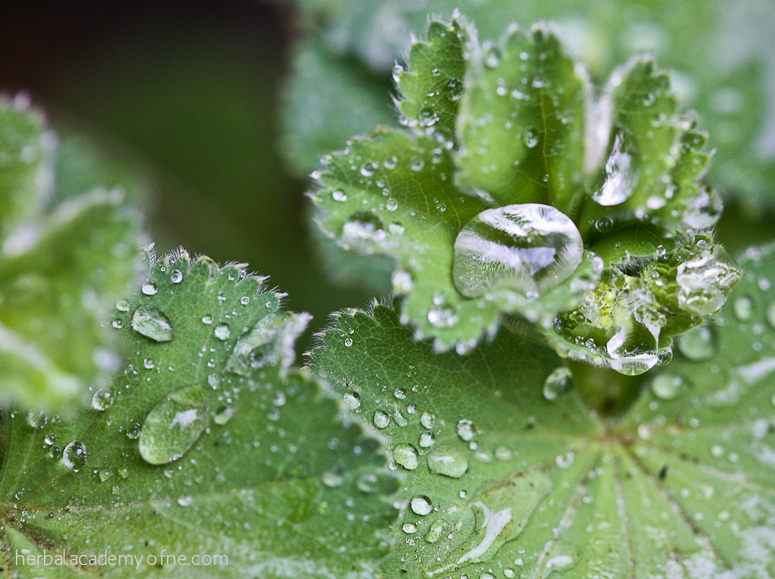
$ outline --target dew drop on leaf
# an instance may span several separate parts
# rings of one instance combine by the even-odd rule
[[[427,456],[428,467],[431,473],[445,476],[453,478],[460,478],[464,475],[468,468],[468,462],[464,453],[456,448],[452,447],[438,447]]]
[[[539,141],[539,135],[538,131],[534,128],[529,128],[524,131],[523,137],[523,141],[524,145],[528,148],[533,148],[537,146]]]
[[[390,419],[388,415],[382,411],[378,410],[374,412],[373,420],[374,426],[377,428],[382,429],[386,428],[389,424]]]
[[[679,285],[678,296],[679,307],[684,310],[697,315],[706,316],[714,313],[722,307],[728,295],[740,276],[739,270],[732,259],[723,248],[714,245],[701,251],[697,257],[688,260],[678,265],[677,270],[676,281]]]
[[[676,398],[688,388],[689,384],[688,380],[681,376],[669,373],[664,373],[655,377],[650,384],[650,388],[654,396],[663,400],[671,400]]]
[[[369,211],[363,211],[352,215],[343,225],[342,234],[343,240],[355,248],[368,248],[371,244],[380,242],[385,239],[386,234],[382,220],[375,214]]]
[[[683,216],[683,221],[690,227],[698,230],[707,229],[714,226],[718,221],[722,214],[723,210],[723,202],[721,196],[716,190],[709,187],[703,187],[697,194],[686,201],[686,206]]]
[[[155,284],[151,282],[146,282],[141,285],[141,290],[144,295],[151,296],[155,295],[157,292],[157,288]]]
[[[219,340],[224,341],[228,339],[231,335],[230,328],[228,324],[222,323],[217,326],[214,330],[214,334]]]
[[[423,427],[429,429],[433,427],[436,419],[434,414],[426,411],[422,413],[420,421]]]
[[[344,478],[339,474],[331,471],[328,471],[322,475],[322,481],[324,485],[330,488],[337,488],[342,486],[344,482]]]
[[[350,409],[355,410],[361,406],[361,402],[360,397],[357,392],[348,392],[343,395],[344,402],[345,401]]]
[[[604,178],[601,187],[591,195],[597,203],[603,206],[612,206],[621,204],[631,197],[635,191],[639,178],[639,166],[638,162],[639,156],[634,138],[626,130],[619,128],[613,134],[613,142],[611,146],[611,151],[604,167]]]
[[[477,433],[477,429],[471,420],[463,419],[458,421],[456,429],[459,436],[462,440],[468,442],[472,440]]]
[[[545,380],[543,388],[543,394],[546,399],[550,401],[554,400],[570,391],[574,385],[573,375],[569,369],[565,367],[561,367],[554,370]]]
[[[427,515],[432,512],[433,508],[431,501],[427,496],[418,496],[411,499],[410,503],[410,507],[413,512],[418,515],[423,516]]]
[[[105,411],[109,409],[113,403],[115,398],[115,391],[110,387],[102,387],[93,394],[91,402],[94,409],[98,411]]]
[[[209,413],[205,391],[197,385],[182,388],[169,394],[149,412],[142,426],[139,438],[139,451],[145,462],[156,465],[169,463],[181,457],[194,445],[208,425]]]
[[[234,409],[231,407],[225,406],[218,409],[214,415],[213,419],[216,424],[221,426],[225,425],[230,421],[234,414]]]
[[[417,449],[413,445],[406,443],[398,443],[393,449],[393,460],[399,465],[408,470],[415,470],[419,463],[419,458]]]
[[[64,450],[62,452],[62,459],[65,466],[66,467],[74,472],[78,472],[85,466],[87,459],[87,448],[81,441],[75,440],[65,446]]]
[[[144,305],[137,308],[132,317],[131,324],[133,329],[140,334],[149,338],[157,342],[164,342],[171,341],[173,337],[174,331],[172,324],[168,317],[156,307],[148,305]]]
[[[170,274],[170,279],[173,283],[177,284],[181,283],[183,279],[183,275],[181,271],[179,270],[175,270]]]
[[[489,209],[476,216],[459,233],[454,245],[453,279],[458,290],[467,297],[480,297],[494,290],[504,288],[514,290],[526,295],[533,294],[537,297],[570,277],[583,260],[583,244],[580,233],[571,219],[553,207],[531,203]]]
[[[437,542],[441,539],[444,534],[446,530],[446,522],[443,520],[437,520],[431,525],[429,530],[424,538],[426,542],[433,544]]]
[[[678,348],[681,354],[686,358],[693,361],[704,361],[713,357],[717,349],[717,340],[713,328],[708,326],[701,326],[692,329],[678,337],[677,342]]]
[[[733,309],[735,317],[740,321],[750,321],[753,314],[753,300],[748,296],[742,296],[734,300]]]

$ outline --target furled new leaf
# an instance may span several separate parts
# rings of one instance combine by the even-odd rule
[[[528,32],[511,28],[498,46],[479,45],[474,31],[458,15],[450,25],[431,22],[428,40],[414,42],[407,69],[396,76],[406,130],[376,129],[370,137],[352,139],[345,150],[323,158],[326,168],[313,174],[321,186],[312,195],[322,230],[347,249],[393,257],[398,265],[392,281],[396,293],[404,297],[401,321],[414,325],[417,337],[434,337],[437,350],[468,350],[496,327],[504,313],[522,316],[546,333],[562,354],[630,374],[643,373],[669,354],[673,338],[719,309],[739,274],[732,261],[713,241],[708,231],[721,215],[719,194],[697,183],[709,163],[706,140],[693,119],[677,116],[677,98],[650,58],[636,58],[615,73],[601,96],[594,95],[583,67],[568,56],[555,36],[541,25]],[[598,310],[613,307],[601,317]]]
[[[113,383],[92,393],[91,404],[70,418],[14,411],[4,416],[5,461],[0,472],[0,510],[5,577],[133,577],[316,578],[333,577],[370,579],[379,575],[374,563],[387,551],[387,542],[377,533],[395,518],[395,510],[384,498],[395,490],[397,479],[385,470],[377,439],[366,434],[358,421],[344,415],[319,381],[292,367],[293,339],[305,326],[308,317],[279,311],[281,295],[266,288],[263,279],[246,275],[243,266],[218,267],[206,258],[193,260],[181,252],[156,261],[137,296],[117,304],[112,327],[128,344],[130,353]],[[43,554],[65,557],[64,564],[46,563]],[[113,563],[91,557],[114,555]],[[74,566],[71,555],[82,556]]]
[[[297,151],[301,142],[312,144],[344,123],[358,126],[361,133],[384,121],[384,109],[375,98],[359,99],[340,78],[344,75],[363,79],[369,72],[373,83],[386,78],[394,61],[402,59],[411,32],[424,28],[429,13],[450,17],[459,8],[473,20],[483,38],[496,38],[512,20],[523,26],[539,21],[549,21],[573,56],[587,63],[596,79],[602,79],[635,54],[647,51],[657,56],[662,65],[676,71],[675,81],[685,105],[697,110],[713,136],[712,145],[718,149],[718,161],[710,168],[709,181],[753,209],[773,203],[767,175],[772,174],[775,137],[775,108],[767,103],[775,102],[775,53],[770,39],[775,17],[772,4],[758,1],[692,0],[677,5],[663,0],[635,5],[621,0],[606,0],[592,4],[575,0],[538,0],[521,2],[458,0],[433,0],[420,4],[404,0],[386,3],[344,0],[323,5],[316,2],[304,2],[308,16],[326,14],[324,29],[310,32],[321,58],[333,59],[339,64],[337,81],[327,83],[325,78],[309,82],[299,66],[288,89],[299,105],[316,100],[322,82],[329,97],[311,134],[294,123],[286,123],[286,143],[294,143]],[[315,167],[316,157],[329,149],[310,147],[305,156],[291,156],[291,162],[303,174]]]

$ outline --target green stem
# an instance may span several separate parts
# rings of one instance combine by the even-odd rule
[[[585,404],[603,420],[614,420],[622,415],[632,404],[637,399],[647,375],[627,376],[610,369],[602,368],[581,362],[567,360],[566,364],[573,373],[576,389]]]

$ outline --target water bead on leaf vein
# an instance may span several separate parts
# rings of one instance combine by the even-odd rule
[[[494,290],[503,289],[515,290],[526,295],[538,296],[570,277],[583,260],[583,244],[580,233],[571,219],[555,208],[541,204],[529,203],[512,205],[485,210],[472,219],[459,233],[454,245],[453,279],[458,290],[467,297],[480,297]]]

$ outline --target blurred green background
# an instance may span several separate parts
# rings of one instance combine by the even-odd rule
[[[181,245],[194,253],[205,253],[216,260],[248,262],[252,271],[271,276],[271,283],[289,293],[288,306],[296,311],[310,311],[318,328],[333,310],[368,304],[369,294],[332,285],[314,253],[304,210],[307,181],[289,176],[278,153],[278,95],[288,63],[294,13],[288,5],[237,0],[91,1],[46,2],[33,0],[0,2],[0,92],[27,91],[55,125],[65,123],[97,137],[108,147],[151,169],[157,191],[149,201],[150,231],[160,253]]]
[[[221,262],[249,262],[251,270],[271,276],[271,282],[289,293],[288,307],[315,315],[315,329],[326,323],[328,313],[341,308],[365,306],[380,283],[362,291],[334,284],[315,252],[303,196],[309,182],[292,176],[279,154],[281,90],[291,68],[292,42],[301,36],[299,21],[308,29],[315,26],[314,16],[301,17],[290,3],[249,0],[141,0],[125,1],[71,0],[66,2],[5,0],[0,7],[0,92],[27,91],[55,124],[70,125],[100,139],[107,146],[151,169],[157,192],[149,201],[150,230],[160,252],[183,246],[193,253],[204,253]],[[739,211],[731,206],[720,226],[721,240],[735,250],[771,239],[772,214],[761,216],[757,222],[743,222]],[[389,85],[375,81],[366,88],[384,87],[384,117],[392,116]],[[303,125],[305,111],[297,111]]]

